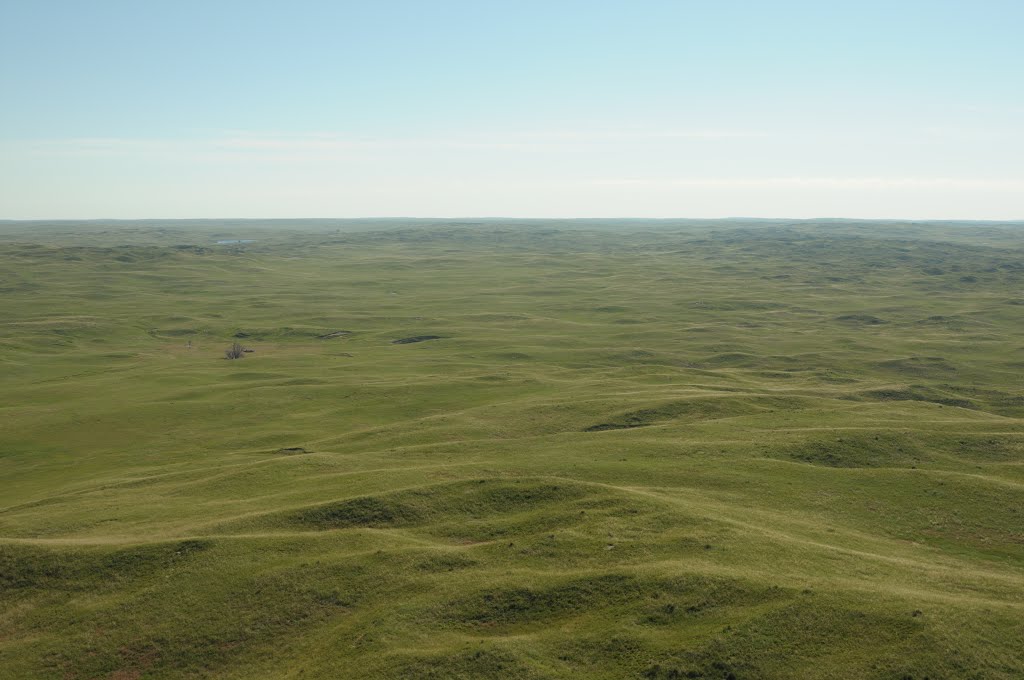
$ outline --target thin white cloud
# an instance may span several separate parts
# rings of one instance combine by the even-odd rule
[[[696,216],[757,215],[1004,219],[1021,217],[1024,176],[1019,165],[990,158],[952,166],[939,158],[881,154],[875,148],[860,156],[850,150],[783,136],[764,140],[756,131],[696,129],[581,129],[524,130],[427,136],[362,137],[331,132],[297,134],[236,130],[194,132],[182,139],[98,137],[44,140],[0,140],[0,217],[193,216],[433,215],[478,214],[577,216]]]
[[[678,178],[670,179],[616,178],[593,180],[592,184],[600,186],[645,187],[684,187],[707,188],[766,188],[793,189],[816,188],[853,189],[901,189],[912,188],[935,189],[984,189],[1014,191],[1024,191],[1024,178],[965,178],[943,177],[767,177],[749,178]]]
[[[285,154],[295,157],[325,158],[357,151],[388,150],[485,150],[539,152],[585,151],[610,146],[670,141],[748,139],[768,136],[764,132],[720,129],[670,129],[666,130],[569,130],[481,133],[442,137],[360,137],[328,132],[298,134],[234,131],[216,136],[177,139],[96,137],[42,140],[19,142],[22,149],[46,154],[107,155],[161,154],[172,156],[193,154],[234,153],[277,155]]]

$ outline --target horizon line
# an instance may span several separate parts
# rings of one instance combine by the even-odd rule
[[[156,221],[177,222],[200,221],[321,221],[331,220],[340,221],[423,220],[438,220],[583,221],[613,220],[632,221],[778,221],[808,222],[817,221],[896,222],[957,222],[1024,223],[1024,218],[951,218],[935,217],[923,218],[901,217],[858,217],[836,216],[800,217],[772,216],[738,216],[716,217],[685,216],[652,217],[630,216],[591,216],[585,217],[543,216],[457,215],[433,216],[416,216],[389,215],[345,217],[338,216],[302,217],[254,217],[232,216],[210,217],[76,217],[0,218],[0,223],[37,222],[147,222]]]

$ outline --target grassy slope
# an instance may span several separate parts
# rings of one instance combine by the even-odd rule
[[[0,242],[0,490],[0,678],[180,677],[1009,678],[1024,676],[1024,391],[1024,254],[1019,229],[838,224],[732,228],[666,225],[647,232],[566,231],[564,225],[452,226],[340,233],[266,230],[248,247],[209,247],[214,237],[250,236],[240,226],[4,228]],[[232,363],[220,357],[236,333],[256,352]],[[390,341],[419,334],[443,338],[404,346]]]

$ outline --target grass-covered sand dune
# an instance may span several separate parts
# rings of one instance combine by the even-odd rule
[[[931,678],[1021,678],[1024,670],[1024,225],[735,222],[301,222],[1,224],[0,249],[0,678]],[[230,362],[223,352],[235,340],[256,351]]]

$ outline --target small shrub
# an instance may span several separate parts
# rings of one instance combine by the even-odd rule
[[[245,350],[241,344],[235,341],[225,352],[225,359],[239,359],[244,357]]]

